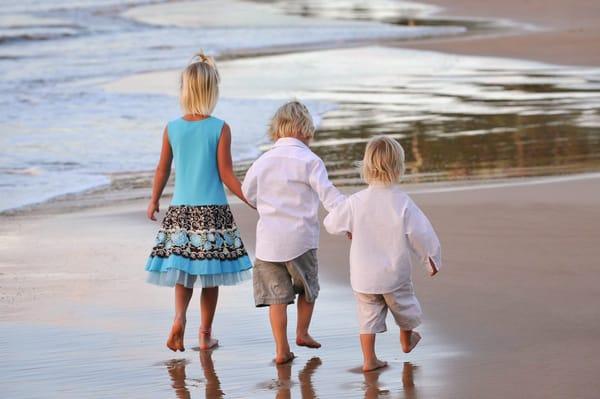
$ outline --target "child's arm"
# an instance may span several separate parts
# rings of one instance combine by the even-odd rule
[[[331,182],[328,177],[327,171],[323,161],[320,158],[311,165],[309,177],[309,182],[311,187],[317,194],[325,209],[330,212],[346,198]]]
[[[162,145],[160,157],[156,170],[153,181],[152,196],[147,209],[147,217],[152,220],[156,220],[155,213],[159,212],[159,200],[169,178],[171,170],[172,158],[172,151],[168,137],[168,128],[165,127],[163,135]]]
[[[241,184],[233,170],[233,164],[231,154],[231,132],[228,124],[224,123],[218,144],[217,153],[217,159],[219,174],[225,186],[229,188],[230,191],[243,201],[249,205],[252,206],[247,200],[243,194]]]
[[[352,227],[352,209],[349,197],[331,211],[324,219],[323,223],[327,231],[331,234],[346,234],[351,239]]]
[[[417,255],[421,264],[427,268],[431,276],[437,274],[441,267],[441,248],[439,240],[430,222],[423,212],[411,200],[407,207],[405,216],[406,226],[406,231],[408,238],[410,244]]]
[[[247,201],[250,206],[256,209],[257,205],[257,176],[255,168],[255,164],[252,164],[246,173],[242,186],[242,190]]]

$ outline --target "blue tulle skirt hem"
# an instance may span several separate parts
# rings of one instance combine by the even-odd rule
[[[208,275],[192,275],[177,269],[170,269],[164,272],[154,272],[150,271],[147,278],[147,282],[156,285],[161,286],[174,287],[177,283],[188,288],[198,288],[237,285],[252,278],[252,273],[250,269],[237,272]]]
[[[173,254],[167,257],[151,256],[148,260],[145,268],[148,273],[147,281],[155,285],[172,287],[179,284],[189,288],[200,287],[212,287],[224,285],[235,285],[252,278],[251,267],[252,269],[252,263],[247,255],[232,260],[210,259],[194,260],[181,256]]]

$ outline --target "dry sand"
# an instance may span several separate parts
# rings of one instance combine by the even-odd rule
[[[427,2],[444,8],[441,15],[457,17],[476,17],[490,19],[507,19],[533,25],[540,29],[508,32],[499,36],[497,32],[487,36],[467,36],[463,37],[425,40],[408,43],[402,42],[399,46],[464,54],[509,57],[535,60],[566,65],[577,65],[596,66],[600,65],[600,52],[597,47],[600,40],[600,2],[593,0],[575,0],[571,1],[551,0],[516,0],[494,1],[462,0],[428,0]]]
[[[272,350],[265,311],[252,308],[251,284],[224,289],[215,328],[224,346],[213,354],[213,373],[195,352],[175,356],[162,346],[171,314],[171,291],[144,284],[143,265],[157,225],[144,219],[145,202],[137,201],[78,211],[69,214],[2,217],[0,331],[7,341],[0,348],[4,361],[1,367],[6,394],[62,389],[62,397],[85,397],[81,384],[109,396],[164,397],[178,385],[180,393],[220,389],[230,397],[272,397],[274,393],[313,391],[321,397],[374,397],[386,389],[394,397],[456,398],[461,397],[595,398],[600,389],[596,371],[600,368],[600,310],[593,304],[600,294],[597,238],[600,233],[600,175],[582,175],[564,178],[517,182],[458,188],[454,185],[406,187],[432,220],[443,242],[445,267],[436,279],[426,278],[423,270],[415,270],[416,287],[425,312],[423,343],[411,355],[400,354],[394,327],[378,341],[381,355],[392,362],[389,371],[364,376],[351,370],[360,364],[353,299],[347,284],[347,241],[323,234],[319,255],[323,289],[314,324],[314,332],[325,344],[320,351],[298,350],[299,358],[290,368],[275,369],[269,362]],[[239,204],[232,206],[247,246],[253,248],[256,214]],[[186,346],[193,347],[198,308],[193,301]]]

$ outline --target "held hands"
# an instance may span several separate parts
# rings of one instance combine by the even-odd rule
[[[149,203],[147,210],[147,217],[151,220],[156,221],[155,213],[159,213],[159,202],[157,201],[152,201],[152,199]]]

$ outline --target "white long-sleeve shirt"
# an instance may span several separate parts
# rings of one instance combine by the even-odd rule
[[[258,259],[275,262],[289,261],[309,250],[318,248],[320,224],[318,219],[319,201],[329,212],[346,198],[338,191],[329,180],[324,162],[302,142],[294,138],[285,137],[278,140],[271,149],[256,160],[247,172],[241,189],[248,202],[256,207],[259,215],[256,232],[256,246],[255,255]]]
[[[437,236],[428,219],[407,194],[402,191],[398,185],[372,185],[367,188],[350,196],[325,218],[324,225],[330,234],[339,234],[352,233],[350,256],[350,268],[351,284],[354,291],[371,294],[379,294],[388,293],[412,283],[411,276],[412,264],[416,263],[430,269],[429,258],[433,261],[438,270],[441,266],[441,247]]]

